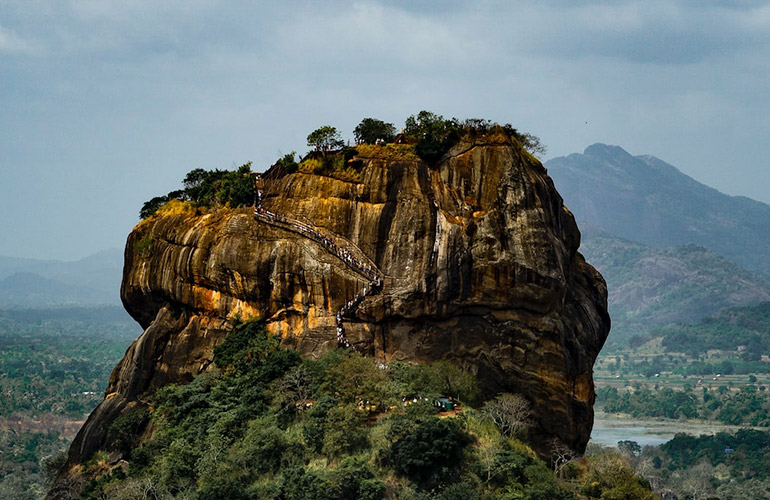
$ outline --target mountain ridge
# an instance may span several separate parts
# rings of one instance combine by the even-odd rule
[[[621,147],[597,143],[586,148],[582,154],[577,153],[548,160],[546,166],[566,204],[578,220],[585,221],[606,232],[650,246],[662,248],[690,243],[701,245],[748,269],[760,272],[766,280],[770,277],[770,227],[770,205],[742,196],[729,196],[699,182],[666,162],[651,155],[632,156]]]
[[[119,290],[123,266],[123,251],[118,249],[105,249],[75,261],[45,260],[0,256],[0,307],[26,307],[30,308],[53,307],[64,305],[120,305]]]

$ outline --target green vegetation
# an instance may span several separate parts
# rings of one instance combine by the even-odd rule
[[[396,132],[394,125],[374,118],[364,118],[354,130],[356,144],[370,144],[391,143],[394,141]]]
[[[36,500],[44,497],[46,492],[46,485],[52,471],[47,465],[57,457],[62,457],[70,441],[63,437],[59,431],[51,429],[43,430],[0,429],[0,498],[7,500]]]
[[[313,152],[309,153],[300,163],[298,168],[300,172],[326,176],[349,182],[361,182],[360,174],[364,163],[356,158],[358,152],[355,148],[345,147],[341,150],[336,152],[330,153],[323,152],[320,154]]]
[[[126,345],[140,333],[138,326],[117,306],[91,309],[79,308],[40,310],[0,311],[0,390],[4,396],[0,400],[0,417],[20,415],[30,418],[44,414],[52,414],[79,419],[88,414],[101,399],[105,384],[113,368],[125,351]]]
[[[395,144],[390,143],[382,145],[361,144],[356,146],[359,156],[363,158],[373,158],[391,161],[418,161],[419,157],[415,153],[413,145],[407,144]]]
[[[42,498],[46,490],[46,481],[56,469],[50,465],[63,456],[75,432],[102,397],[110,372],[123,354],[128,343],[141,333],[139,328],[120,307],[9,310],[0,311],[0,426],[0,498],[11,500],[29,500]]]
[[[658,417],[680,419],[704,419],[725,424],[770,427],[770,363],[765,355],[770,349],[770,303],[763,303],[755,306],[726,309],[697,324],[675,324],[660,328],[647,335],[630,338],[628,342],[633,351],[629,350],[622,354],[605,354],[600,356],[595,367],[595,379],[597,383],[597,404],[607,412],[628,414],[634,417]]]
[[[678,324],[668,325],[654,333],[663,337],[663,345],[668,352],[683,352],[693,356],[704,354],[711,350],[736,351],[744,361],[760,361],[762,353],[770,353],[770,301],[753,306],[730,308],[712,315],[697,324]]]
[[[474,119],[458,120],[457,118],[447,119],[432,112],[423,110],[416,115],[409,116],[405,123],[404,134],[408,141],[416,142],[415,149],[416,154],[428,164],[432,164],[436,162],[466,134],[486,134],[499,125],[489,120],[481,119]],[[544,154],[547,150],[536,136],[520,132],[508,123],[500,127],[508,136],[517,141],[527,150],[532,153]]]
[[[770,433],[743,428],[733,434],[721,432],[714,435],[691,436],[686,434],[678,434],[671,440],[659,447],[641,447],[633,441],[623,441],[617,444],[621,454],[634,468],[638,477],[642,477],[656,484],[658,489],[672,491],[681,499],[695,499],[704,498],[717,499],[768,498],[770,488]],[[586,456],[607,453],[607,449],[600,449],[589,446]]]
[[[142,256],[147,256],[151,253],[153,245],[153,240],[151,235],[147,234],[140,239],[136,242],[133,248],[135,252]]]
[[[189,202],[194,206],[207,207],[228,206],[232,208],[251,205],[254,197],[254,181],[250,161],[233,171],[221,170],[217,169],[208,171],[200,168],[190,171],[183,180],[184,189],[173,191],[164,196],[155,197],[145,203],[140,211],[140,218],[145,219],[156,213],[161,207],[174,200]]]
[[[150,400],[148,424],[146,410],[135,409],[115,421],[109,430],[113,448],[123,450],[128,468],[104,466],[107,450],[96,454],[84,467],[93,479],[86,485],[81,498],[129,498],[132,491],[144,490],[149,496],[206,499],[386,499],[516,499],[622,498],[605,493],[623,491],[623,498],[651,498],[650,490],[634,479],[629,465],[613,478],[597,479],[593,460],[587,459],[574,466],[564,467],[567,461],[559,462],[561,479],[522,442],[501,431],[486,412],[476,412],[467,402],[478,396],[474,378],[448,363],[424,366],[395,363],[385,367],[347,350],[333,350],[318,361],[301,360],[296,352],[282,349],[257,321],[239,324],[215,351],[216,370],[199,376],[187,385],[162,387]],[[463,410],[440,413],[431,401],[452,392],[465,403]],[[140,446],[136,445],[138,435],[143,436]]]
[[[275,165],[280,167],[284,169],[287,174],[291,174],[297,172],[299,165],[296,159],[296,151],[291,152],[283,156],[277,160]]]
[[[728,308],[696,324],[674,324],[659,328],[644,336],[631,337],[628,342],[630,348],[623,353],[606,353],[600,356],[595,366],[595,377],[597,392],[597,408],[610,413],[626,414],[636,418],[696,419],[739,426],[770,427],[770,364],[767,357],[770,326],[770,303],[763,303],[755,306]]]
[[[770,395],[753,385],[747,385],[738,390],[730,390],[720,385],[724,390],[703,388],[698,394],[692,390],[675,390],[668,387],[658,391],[642,388],[632,391],[619,392],[615,387],[603,387],[597,395],[597,401],[605,412],[629,414],[634,417],[659,417],[675,419],[709,419],[732,425],[744,425],[770,427]]]
[[[363,157],[397,160],[413,160],[419,158],[430,164],[435,164],[464,134],[486,134],[498,125],[488,120],[477,119],[459,120],[455,118],[449,120],[428,111],[423,111],[407,118],[402,139],[407,144],[393,144],[396,138],[394,125],[374,118],[364,118],[354,130],[356,144],[361,147]],[[187,212],[183,207],[169,205],[183,202],[187,208],[229,207],[233,208],[251,205],[254,200],[254,178],[250,161],[234,171],[194,169],[187,174],[183,182],[184,188],[152,199],[144,203],[140,211],[140,219],[147,219],[164,208],[164,214]],[[329,124],[312,131],[307,137],[307,145],[314,148],[297,162],[294,151],[279,158],[272,167],[280,167],[277,176],[299,172],[331,177],[347,182],[361,182],[362,161],[358,158],[359,152],[357,148],[347,147],[338,130]],[[534,135],[519,132],[507,123],[501,128],[508,136],[517,141],[531,153],[545,153],[545,148]],[[151,247],[144,245],[138,251]]]
[[[307,137],[307,145],[313,147],[315,151],[324,153],[342,148],[344,146],[344,142],[336,128],[332,126],[327,125],[319,128],[310,133]]]

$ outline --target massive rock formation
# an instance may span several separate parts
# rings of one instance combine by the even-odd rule
[[[535,424],[529,435],[536,449],[546,456],[553,437],[575,450],[583,451],[592,427],[594,392],[591,368],[609,330],[604,279],[578,253],[580,233],[542,165],[500,130],[480,136],[466,136],[433,167],[415,157],[376,147],[360,148],[360,182],[348,182],[325,176],[297,173],[265,181],[265,209],[292,217],[331,234],[374,261],[384,279],[381,291],[366,298],[344,329],[357,350],[384,362],[451,360],[478,373],[488,396],[502,390],[523,394],[534,406]],[[248,210],[219,209],[202,214],[184,213],[154,217],[139,224],[128,238],[121,296],[127,310],[145,329],[114,370],[104,402],[95,410],[71,447],[70,463],[81,461],[103,444],[105,424],[147,393],[169,382],[187,381],[210,366],[214,347],[228,334],[232,317],[261,317],[284,344],[311,358],[336,347],[335,316],[340,307],[369,283],[319,243],[296,232],[260,221]]]

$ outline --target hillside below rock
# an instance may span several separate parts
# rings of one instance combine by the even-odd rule
[[[375,146],[359,153],[360,181],[354,182],[300,172],[264,180],[264,207],[272,213],[286,214],[363,253],[383,277],[381,290],[368,296],[345,323],[345,334],[356,350],[383,363],[451,361],[477,374],[487,397],[503,391],[522,394],[532,404],[534,420],[528,436],[536,451],[547,458],[554,439],[579,452],[586,447],[593,421],[593,363],[608,334],[607,293],[603,277],[579,255],[580,232],[542,165],[499,129],[483,136],[466,136],[433,167],[414,157],[391,158]],[[121,295],[126,309],[145,329],[113,372],[103,403],[91,415],[70,449],[69,465],[78,464],[104,446],[108,422],[166,383],[184,383],[212,366],[213,350],[227,335],[235,318],[259,317],[284,345],[312,358],[337,347],[335,314],[370,283],[326,247],[296,231],[268,223],[245,209],[219,209],[205,213],[187,212],[154,216],[136,226],[128,238]]]

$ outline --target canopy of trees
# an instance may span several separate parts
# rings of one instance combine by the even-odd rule
[[[99,453],[84,467],[95,478],[87,484],[81,498],[132,498],[136,494],[152,498],[179,497],[205,499],[343,500],[353,498],[367,500],[394,498],[458,500],[489,498],[575,499],[577,490],[590,483],[593,494],[581,498],[597,498],[619,484],[632,493],[616,498],[647,499],[650,492],[624,473],[606,482],[595,482],[590,461],[573,470],[571,483],[563,482],[522,443],[503,434],[486,416],[468,406],[463,414],[439,419],[431,400],[451,385],[463,393],[474,393],[456,373],[445,379],[446,366],[423,366],[394,363],[387,367],[378,366],[373,360],[345,350],[333,350],[317,361],[301,360],[295,352],[282,349],[258,321],[238,324],[214,353],[215,370],[199,376],[187,385],[163,387],[150,399],[149,410],[131,410],[107,428],[113,448],[122,449],[129,465],[127,475],[119,466],[110,471],[102,466],[110,449]]]
[[[342,148],[344,146],[344,142],[336,128],[332,126],[327,125],[319,128],[310,133],[307,137],[307,145],[313,147],[315,151],[328,152],[333,150]]]
[[[234,171],[195,169],[189,172],[183,180],[183,189],[170,192],[163,196],[157,196],[144,203],[139,214],[141,219],[147,219],[171,200],[191,202],[198,206],[214,207],[219,206],[239,207],[252,204],[254,197],[253,178],[250,161]],[[337,128],[326,124],[307,135],[307,143],[318,155],[309,154],[298,164],[295,151],[283,156],[275,162],[289,174],[299,171],[321,175],[328,175],[347,181],[359,182],[361,162],[354,159],[357,152],[354,148],[347,148]],[[434,164],[466,133],[485,133],[497,125],[489,120],[477,119],[448,119],[429,111],[424,110],[407,118],[405,122],[404,135],[409,145],[414,145],[414,153],[427,163]],[[354,129],[356,144],[388,144],[395,140],[395,125],[374,118],[364,118]],[[536,136],[519,132],[507,123],[501,127],[508,135],[518,141],[532,153],[545,153],[545,148]]]
[[[473,119],[459,120],[455,118],[447,119],[432,112],[424,110],[406,119],[404,133],[409,138],[416,141],[416,152],[426,163],[433,163],[439,160],[464,134],[473,133],[486,133],[499,124],[483,119]],[[538,137],[525,133],[521,133],[508,123],[500,127],[512,138],[516,140],[526,149],[532,153],[544,154],[547,150]]]
[[[225,206],[236,207],[252,205],[254,197],[254,177],[251,170],[251,161],[233,171],[214,169],[216,170],[207,170],[199,168],[188,172],[183,181],[183,189],[170,192],[164,196],[155,197],[145,203],[140,211],[140,218],[145,219],[149,217],[165,204],[172,200],[188,201],[200,206]]]
[[[364,118],[354,130],[355,139],[357,144],[364,144],[389,143],[393,141],[395,137],[395,128],[393,124],[384,122],[380,120],[372,118]]]

